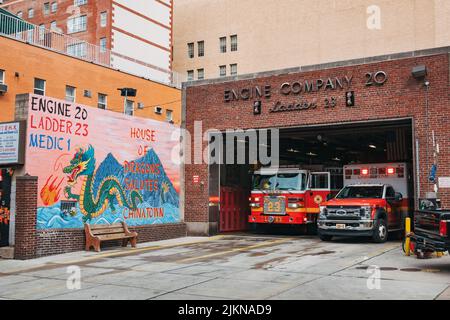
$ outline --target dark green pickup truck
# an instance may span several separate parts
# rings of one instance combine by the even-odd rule
[[[450,250],[450,210],[438,210],[434,211],[428,210],[419,210],[414,213],[414,233],[411,237],[414,247],[414,252],[428,252],[432,251],[443,252]]]

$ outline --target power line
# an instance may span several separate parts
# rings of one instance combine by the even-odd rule
[[[152,108],[160,106],[168,105],[173,103],[180,102],[182,101],[180,100],[177,100],[173,101],[165,103],[158,104],[146,106],[145,106],[140,109]]]

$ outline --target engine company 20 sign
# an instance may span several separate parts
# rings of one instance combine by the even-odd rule
[[[127,116],[122,114],[84,106],[33,94],[30,98],[28,122],[26,156],[26,172],[34,176],[38,176],[38,200],[37,229],[72,228],[82,228],[84,222],[92,224],[103,223],[109,224],[124,221],[131,226],[179,222],[180,218],[179,202],[180,166],[171,160],[171,151],[177,142],[173,137],[179,136],[180,132],[178,128],[170,124],[148,119]]]

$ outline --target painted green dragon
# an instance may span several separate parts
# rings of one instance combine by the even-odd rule
[[[67,199],[73,199],[78,201],[81,212],[84,216],[82,221],[86,222],[103,214],[109,206],[113,213],[115,212],[114,200],[117,200],[118,205],[122,207],[126,207],[130,209],[136,209],[138,203],[142,203],[143,199],[141,194],[135,190],[131,190],[128,200],[118,179],[113,176],[108,176],[102,180],[95,195],[94,196],[93,186],[95,179],[96,172],[95,163],[94,149],[90,144],[87,149],[79,148],[75,154],[69,165],[63,168],[63,172],[68,175],[68,186],[65,187],[64,192]],[[83,177],[82,187],[79,195],[72,193],[72,187],[76,184],[78,177]]]

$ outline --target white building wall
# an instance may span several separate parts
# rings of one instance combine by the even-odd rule
[[[156,81],[163,83],[169,83],[171,79],[171,75],[169,73],[156,70],[152,68],[144,66],[141,64],[116,56],[112,56],[113,63],[115,68],[134,74],[142,74],[142,76],[150,79]]]
[[[171,33],[172,27],[171,8],[155,0],[118,0],[113,5],[112,38],[112,67],[141,76],[166,83],[170,81],[171,63]],[[132,59],[125,59],[114,55],[114,53],[121,55],[127,56]],[[163,2],[170,4],[169,0]],[[142,15],[149,19],[140,16]]]

